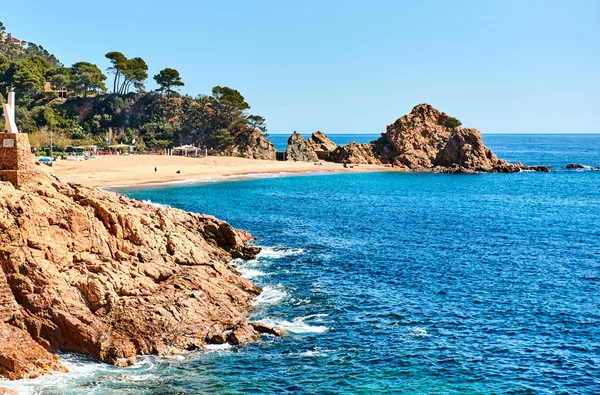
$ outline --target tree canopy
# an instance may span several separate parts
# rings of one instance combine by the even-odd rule
[[[159,90],[163,92],[167,91],[167,96],[171,97],[172,87],[178,87],[186,85],[182,81],[179,73],[177,70],[170,68],[166,68],[162,70],[157,74],[153,77],[156,82],[160,87]]]
[[[70,66],[63,66],[57,58],[40,45],[34,43],[8,39],[4,26],[0,21],[0,103],[4,101],[9,89],[17,90],[16,121],[21,132],[32,133],[32,146],[41,151],[47,149],[49,142],[47,130],[51,130],[54,137],[54,144],[60,151],[69,145],[106,144],[106,135],[113,136],[111,142],[129,143],[135,138],[139,150],[158,150],[180,144],[193,144],[215,148],[227,148],[238,136],[258,130],[265,135],[267,131],[265,119],[258,115],[249,114],[250,105],[238,90],[225,86],[214,86],[210,95],[200,94],[196,96],[182,95],[177,92],[184,84],[179,72],[172,68],[164,68],[152,77],[159,86],[158,92],[145,92],[144,85],[148,77],[148,64],[140,57],[127,58],[123,53],[115,51],[104,54],[111,64],[107,72],[113,76],[111,92],[107,94],[106,77],[96,64],[84,61],[77,62]]]

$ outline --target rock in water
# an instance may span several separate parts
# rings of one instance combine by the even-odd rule
[[[306,142],[317,155],[319,159],[329,160],[330,153],[336,149],[337,145],[327,137],[323,132],[317,131],[311,135],[311,137]]]
[[[565,168],[568,169],[581,169],[585,168],[585,166],[581,164],[567,164]]]
[[[459,121],[427,104],[419,104],[407,115],[403,116],[387,127],[386,132],[379,139],[367,144],[360,145],[352,143],[347,146],[338,147],[330,156],[333,161],[344,163],[375,163],[392,164],[400,169],[442,172],[515,172],[523,170],[548,171],[547,166],[526,166],[522,164],[511,164],[497,158],[483,143],[480,131],[470,128],[461,128]]]
[[[459,129],[452,130],[447,141],[441,150],[438,151],[433,163],[434,166],[450,167],[455,166],[466,169],[472,169],[476,171],[491,171],[498,163],[498,158],[484,145],[480,134],[477,130],[469,128],[463,129]]]
[[[269,334],[280,337],[284,336],[285,332],[284,331],[281,327],[275,326],[271,326],[267,324],[260,322],[250,322],[249,324],[258,332],[262,334]]]
[[[302,135],[294,131],[288,140],[288,145],[286,151],[288,161],[318,162],[319,159],[316,153],[303,137]]]
[[[40,366],[30,368],[30,355],[0,348],[1,375],[12,378],[31,377],[39,372],[61,369],[60,364],[40,350],[79,352],[115,365],[129,365],[135,362],[137,354],[171,354],[204,347],[209,335],[216,340],[222,339],[225,333],[237,333],[231,338],[239,344],[254,339],[259,335],[245,320],[253,299],[262,290],[235,273],[226,264],[233,258],[253,259],[260,250],[248,243],[252,237],[211,216],[188,213],[172,208],[161,209],[114,193],[62,182],[41,173],[37,181],[15,189],[10,183],[0,183],[0,262],[1,268],[0,289],[10,289],[0,302],[0,319],[8,323],[5,338],[21,337],[24,345],[30,339],[43,347],[30,346],[31,353],[39,353]],[[28,333],[14,333],[24,328]]]

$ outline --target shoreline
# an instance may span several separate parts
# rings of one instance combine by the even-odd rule
[[[52,167],[40,165],[40,169],[59,178],[64,183],[78,183],[89,187],[122,188],[146,185],[164,186],[190,183],[217,182],[249,178],[264,178],[286,176],[318,174],[353,173],[388,171],[398,171],[386,166],[376,165],[362,165],[351,168],[344,168],[342,164],[322,161],[318,165],[308,162],[273,161],[221,156],[198,158],[158,155],[139,155],[126,156],[101,156],[97,158],[78,162],[61,160],[54,163]]]

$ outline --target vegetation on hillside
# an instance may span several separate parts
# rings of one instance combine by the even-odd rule
[[[124,54],[115,51],[105,54],[112,64],[106,71],[110,79],[94,64],[82,61],[67,67],[40,45],[15,39],[0,21],[0,103],[4,102],[9,90],[17,91],[16,117],[19,130],[29,133],[33,148],[44,151],[50,144],[51,134],[55,150],[62,151],[69,146],[90,145],[128,144],[135,140],[138,151],[159,151],[174,145],[187,144],[223,149],[230,145],[238,134],[251,132],[257,129],[266,134],[265,118],[249,114],[250,106],[239,91],[228,87],[215,86],[210,95],[201,94],[196,96],[181,95],[177,91],[184,83],[178,71],[172,68],[165,68],[153,77],[159,87],[156,91],[146,92],[145,83],[149,77],[147,63],[140,57],[127,58]]]

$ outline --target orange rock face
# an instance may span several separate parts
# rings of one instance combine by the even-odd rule
[[[331,155],[332,161],[359,164],[392,164],[398,168],[409,170],[443,172],[517,172],[523,170],[548,171],[548,167],[542,166],[529,167],[519,163],[511,164],[499,159],[484,145],[480,131],[470,128],[462,128],[448,115],[427,104],[419,104],[409,113],[388,126],[381,138],[368,144],[352,144],[338,147]]]
[[[55,372],[66,372],[67,370],[60,363],[59,358],[49,352],[33,340],[26,331],[4,323],[0,323],[0,378],[11,379],[30,378],[34,378],[44,374]]]
[[[262,290],[240,276],[227,264],[233,258],[254,258],[259,249],[248,244],[251,236],[211,216],[188,213],[173,208],[161,209],[113,193],[76,185],[67,185],[41,173],[37,182],[15,189],[10,183],[0,183],[0,265],[4,276],[0,276],[0,289],[11,290],[0,305],[0,316],[11,325],[4,326],[7,334],[21,327],[35,352],[64,350],[82,353],[112,364],[124,366],[134,363],[138,354],[171,354],[204,347],[212,339],[219,341],[234,333],[235,343],[241,343],[256,339],[259,334],[245,321],[253,298]],[[12,353],[0,351],[1,374],[10,378],[32,377],[20,359],[18,349]],[[49,369],[60,369],[60,364],[45,362]],[[48,369],[40,367],[38,373],[46,373]]]

